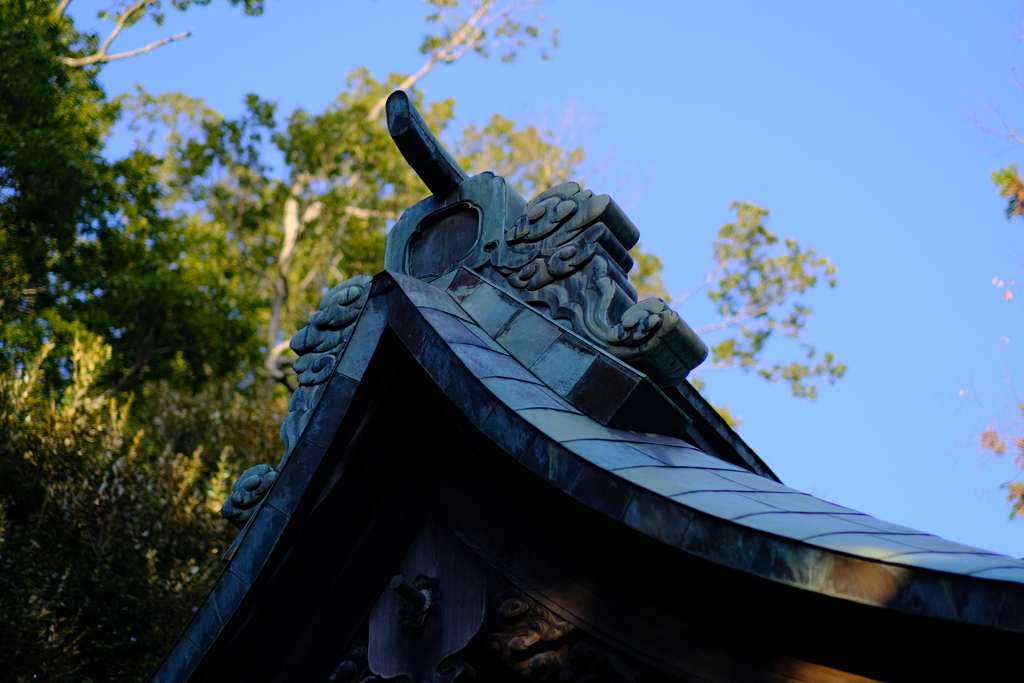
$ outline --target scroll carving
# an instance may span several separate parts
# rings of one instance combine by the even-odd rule
[[[250,468],[243,473],[234,484],[232,492],[221,508],[221,514],[237,527],[242,528],[253,514],[268,492],[278,476],[278,471],[265,464],[261,464]]]
[[[424,683],[468,683],[474,680],[476,676],[475,669],[462,659],[452,658],[440,663],[427,679]]]
[[[574,331],[624,361],[641,368],[662,384],[679,382],[707,356],[707,348],[685,322],[660,299],[649,299],[638,303],[638,295],[626,276],[633,263],[628,251],[639,239],[639,231],[607,194],[598,196],[570,181],[547,190],[530,201],[492,255],[490,264],[521,299],[546,310],[551,317],[569,321]]]
[[[332,683],[377,683],[387,680],[374,675],[368,666],[367,647],[363,646],[352,649],[346,653],[327,679]]]
[[[468,663],[461,659],[451,658],[443,662],[421,681],[410,681],[408,677],[384,678],[374,674],[369,665],[367,646],[361,646],[348,651],[327,678],[330,683],[382,683],[401,680],[405,683],[468,683],[475,678],[476,672]]]
[[[505,665],[521,674],[525,680],[537,683],[632,683],[645,671],[611,648],[579,631],[571,624],[519,591],[512,591],[500,597],[494,615],[492,631],[487,640],[488,649],[500,655]]]
[[[299,355],[292,368],[298,374],[299,386],[292,394],[289,404],[289,414],[281,428],[281,437],[285,444],[285,458],[290,453],[307,423],[323,392],[324,386],[334,371],[351,335],[353,327],[368,297],[372,278],[368,275],[360,275],[338,285],[330,290],[320,303],[318,310],[308,319],[308,325],[299,330],[291,340],[290,347]]]
[[[291,341],[290,346],[299,356],[292,368],[298,374],[299,386],[293,393],[289,403],[289,414],[282,425],[280,435],[285,444],[285,453],[282,464],[297,442],[321,396],[325,385],[334,371],[351,335],[353,326],[368,297],[372,278],[368,275],[361,275],[344,282],[330,290],[320,303],[318,309],[308,320],[308,325],[299,330]],[[262,463],[244,472],[234,484],[232,493],[222,507],[221,514],[241,529],[255,512],[277,478],[278,470]]]

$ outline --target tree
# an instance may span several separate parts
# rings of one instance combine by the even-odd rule
[[[46,280],[56,253],[58,261],[72,249],[78,229],[103,221],[105,205],[115,199],[114,171],[99,158],[102,136],[117,115],[91,73],[68,67],[62,60],[77,53],[72,44],[76,37],[48,3],[25,0],[1,0],[0,5],[0,58],[6,66],[0,74],[0,248],[6,257],[0,263],[0,283],[3,289],[0,311],[5,322],[32,311],[37,303],[47,307],[57,295]]]
[[[1007,199],[1007,205],[1005,209],[1007,219],[1011,219],[1016,216],[1024,216],[1024,183],[1019,174],[1019,168],[1015,163],[992,172],[991,179],[998,190],[1000,195]]]
[[[738,368],[772,382],[789,383],[793,397],[817,398],[817,386],[809,381],[820,378],[831,385],[844,376],[847,366],[836,362],[834,353],[826,352],[816,361],[817,349],[799,338],[812,311],[798,297],[823,281],[830,287],[836,286],[835,266],[826,257],[820,256],[815,249],[805,249],[792,239],[781,240],[763,225],[770,211],[745,202],[733,202],[729,210],[736,212],[736,220],[721,227],[713,244],[714,266],[704,280],[688,292],[683,301],[707,286],[709,296],[721,320],[697,329],[698,334],[733,333],[711,346],[711,361],[715,369]],[[800,359],[767,365],[763,361],[768,341],[779,335],[795,340],[802,350]]]
[[[115,55],[110,47],[121,32],[147,15],[160,22],[159,2],[141,2],[112,17],[116,25],[105,40],[76,32],[63,3],[0,0],[0,58],[19,69],[1,73],[0,246],[4,247],[0,385],[0,617],[6,628],[0,655],[4,675],[13,680],[135,680],[151,671],[219,571],[218,558],[234,531],[217,513],[235,475],[254,463],[276,461],[287,392],[262,392],[263,356],[272,360],[330,279],[349,271],[378,270],[388,221],[425,192],[398,154],[373,111],[402,76],[381,83],[357,69],[335,106],[319,114],[297,111],[278,125],[274,106],[253,95],[242,118],[231,121],[180,95],[138,96],[132,106],[138,122],[167,124],[162,151],[141,145],[126,158],[110,161],[102,156],[104,136],[125,110],[99,87],[96,70],[109,61],[143,53],[169,41]],[[453,3],[438,0],[425,50],[428,70],[461,55],[505,44],[513,50],[540,32],[514,13],[534,3],[473,2],[464,20]],[[269,169],[262,161],[269,144],[285,154],[285,169]],[[429,106],[438,126],[450,119],[452,102]]]
[[[430,193],[406,163],[373,113],[400,81],[400,75],[378,82],[363,68],[350,73],[346,91],[322,114],[294,111],[283,126],[277,122],[275,106],[250,95],[244,117],[230,121],[177,93],[155,98],[141,92],[133,104],[138,130],[155,123],[164,126],[165,150],[160,174],[175,191],[168,210],[177,211],[197,234],[188,241],[216,247],[211,261],[242,264],[239,291],[245,291],[259,310],[264,368],[268,381],[288,382],[288,341],[330,286],[361,272],[377,272],[382,266],[386,228],[409,206]],[[493,170],[506,176],[523,191],[530,195],[567,179],[584,155],[580,149],[565,151],[552,142],[552,135],[529,126],[518,129],[513,122],[496,114],[482,130],[470,125],[454,148],[461,163],[472,172]],[[453,116],[454,102],[448,100],[427,105],[414,89],[413,95],[434,130],[444,130]],[[285,161],[286,169],[279,175],[262,161],[265,142],[271,142]],[[203,214],[186,218],[197,202]],[[196,267],[192,253],[181,266]]]
[[[1009,441],[1014,453],[1014,462],[1020,469],[1024,471],[1024,438],[1019,431],[1014,432],[1012,428],[999,429],[990,425],[979,436],[980,445],[982,449],[998,456],[1007,455]],[[1024,482],[1018,481],[1010,481],[1002,485],[1007,494],[1006,498],[1011,504],[1010,518],[1024,516]],[[1024,403],[1020,403],[1019,407],[1020,415],[1019,419],[1024,420]]]
[[[99,18],[110,19],[116,22],[101,44],[97,35],[84,36],[82,55],[62,56],[60,60],[70,67],[90,66],[141,55],[169,43],[186,38],[191,35],[191,30],[168,37],[139,48],[119,53],[109,54],[113,43],[125,29],[131,27],[148,16],[158,25],[162,25],[165,17],[161,9],[162,5],[161,0],[138,0],[133,4],[125,7],[119,12],[112,13],[104,8],[98,14]],[[257,16],[263,13],[263,0],[229,0],[232,5],[242,4],[247,15]],[[211,0],[172,0],[171,4],[176,10],[183,11],[194,5],[208,5]],[[63,18],[72,0],[61,0],[54,11],[56,18]]]
[[[102,335],[115,350],[104,380],[116,390],[138,388],[144,379],[171,378],[190,384],[245,363],[243,339],[251,335],[250,325],[219,285],[197,274],[175,271],[174,256],[188,248],[176,223],[158,210],[164,192],[153,173],[153,158],[139,152],[111,162],[101,155],[104,138],[121,113],[118,101],[110,101],[98,83],[96,67],[73,67],[74,60],[88,53],[97,37],[77,32],[61,5],[31,0],[0,0],[0,59],[7,66],[0,75],[0,250],[0,282],[2,286],[0,343],[6,351],[25,352],[40,348],[46,339],[58,341],[57,351],[49,355],[44,376],[51,385],[59,386],[69,377],[65,353],[76,330]]]
[[[0,380],[0,617],[8,628],[0,656],[9,679],[134,680],[150,670],[218,573],[217,558],[234,532],[216,513],[235,475],[255,463],[275,462],[281,449],[276,435],[288,402],[289,339],[330,286],[361,272],[377,272],[382,265],[385,233],[400,212],[429,193],[393,146],[380,116],[386,96],[398,86],[407,90],[468,171],[498,171],[528,197],[570,178],[584,158],[582,149],[563,149],[552,133],[496,115],[453,136],[454,100],[428,102],[415,86],[439,66],[475,54],[511,61],[519,49],[542,36],[531,0],[431,0],[421,66],[411,74],[376,78],[366,69],[353,70],[337,99],[323,111],[281,113],[273,102],[250,94],[242,115],[233,120],[178,92],[109,99],[96,76],[108,61],[136,56],[183,38],[184,34],[118,53],[112,45],[144,17],[162,22],[159,0],[141,0],[109,16],[113,27],[105,37],[79,33],[67,14],[68,1],[0,0],[0,60],[17,68],[0,70],[0,272],[3,284]],[[819,281],[835,282],[827,260],[769,233],[763,225],[767,212],[742,204],[736,222],[722,229],[715,244],[715,266],[705,283],[724,320],[714,329],[733,336],[715,346],[715,365],[752,370],[773,381],[787,380],[797,395],[814,396],[808,379],[841,375],[831,359],[802,371],[761,361],[769,336],[799,337],[809,311],[792,302]],[[129,155],[113,161],[104,157],[103,137],[122,116],[134,126],[139,144]],[[635,249],[635,279],[643,296],[662,293],[659,258]],[[250,15],[261,12],[260,0],[230,0]],[[178,11],[207,2],[172,0]]]
[[[227,492],[224,483],[209,473],[203,450],[221,448],[219,460],[227,460],[232,448],[249,448],[253,457],[269,457],[264,426],[270,422],[261,403],[240,404],[237,410],[224,412],[224,402],[213,402],[221,416],[210,420],[211,405],[198,398],[179,409],[133,416],[130,398],[105,394],[97,384],[112,350],[95,336],[75,337],[71,351],[71,381],[58,402],[42,389],[42,364],[55,345],[47,343],[36,357],[23,359],[18,370],[0,375],[0,574],[0,621],[5,633],[0,645],[0,675],[6,680],[137,681],[150,673],[219,572],[217,558],[229,545],[234,532],[216,513]],[[182,434],[180,423],[190,423],[191,435]],[[200,442],[188,451],[179,447]]]

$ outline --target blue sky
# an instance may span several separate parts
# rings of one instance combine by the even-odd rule
[[[561,45],[546,62],[529,49],[511,66],[474,57],[435,70],[420,85],[430,99],[457,98],[457,129],[499,112],[519,122],[540,124],[585,147],[589,159],[579,176],[595,191],[612,193],[642,231],[642,244],[665,261],[664,281],[677,295],[701,279],[711,266],[711,241],[735,198],[770,208],[769,228],[829,256],[838,267],[839,285],[808,297],[815,310],[805,336],[849,365],[848,376],[812,402],[790,399],[788,390],[733,371],[705,371],[709,396],[743,418],[742,435],[787,484],[882,518],[1013,556],[1024,556],[1024,521],[1010,521],[1000,484],[1018,472],[1010,459],[982,455],[976,435],[989,424],[1008,424],[1015,418],[1014,386],[1024,392],[1015,346],[1024,343],[1023,290],[1009,302],[991,278],[1024,282],[1024,222],[1007,222],[988,173],[1024,156],[1024,148],[978,127],[999,127],[1001,119],[1024,126],[1024,108],[1013,68],[1024,69],[1024,5],[1010,2],[962,3],[636,3],[554,0],[541,6],[546,25],[561,28]],[[410,0],[268,0],[265,16],[249,19],[223,2],[169,16],[164,28],[142,24],[126,32],[115,46],[123,50],[193,27],[194,36],[140,57],[107,65],[101,78],[112,95],[141,84],[150,91],[181,90],[232,116],[248,91],[279,102],[281,110],[320,110],[339,94],[349,69],[367,65],[376,75],[417,70],[426,5]],[[713,321],[713,311],[700,294],[678,308],[694,328]],[[102,3],[78,0],[71,8],[83,27],[99,23],[91,17]]]

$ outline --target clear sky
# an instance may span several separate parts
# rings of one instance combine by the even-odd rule
[[[1000,484],[1018,473],[1009,457],[984,456],[976,435],[990,423],[1007,424],[1015,418],[1014,384],[1024,394],[1016,346],[1024,343],[1024,285],[1010,302],[991,278],[1024,283],[1024,223],[1006,221],[988,173],[1024,156],[1024,147],[983,131],[973,120],[998,128],[1000,117],[1024,127],[1024,106],[1013,68],[1024,69],[1024,5],[1018,2],[718,3],[677,1],[630,3],[592,0],[554,0],[542,6],[547,25],[562,28],[561,45],[546,63],[529,50],[511,66],[474,57],[436,70],[420,84],[430,99],[457,98],[458,126],[482,122],[494,112],[552,128],[587,149],[589,160],[580,177],[595,191],[612,193],[642,231],[642,244],[665,261],[664,282],[678,295],[700,280],[711,266],[711,242],[733,199],[748,200],[772,210],[768,228],[830,257],[838,267],[838,288],[814,294],[807,339],[849,365],[848,376],[812,402],[790,399],[788,390],[736,372],[704,371],[710,397],[742,417],[741,434],[787,484],[878,517],[1012,556],[1024,556],[1024,520],[1010,521]],[[248,91],[280,103],[281,111],[322,109],[340,92],[349,69],[367,65],[376,75],[417,70],[425,4],[407,0],[268,0],[264,17],[250,18],[216,0],[211,7],[170,14],[164,28],[141,25],[126,32],[115,46],[125,49],[192,27],[192,38],[104,68],[103,81],[112,95],[142,84],[150,91],[181,90],[232,116]],[[700,294],[678,308],[694,328],[713,321],[712,310]],[[87,27],[100,2],[76,0],[72,12]]]

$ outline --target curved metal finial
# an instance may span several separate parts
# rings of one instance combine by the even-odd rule
[[[419,112],[404,91],[398,90],[389,95],[386,104],[386,115],[389,132],[405,159],[434,195],[444,196],[456,189],[462,181],[467,179],[468,175],[451,156],[441,143],[433,134]]]

